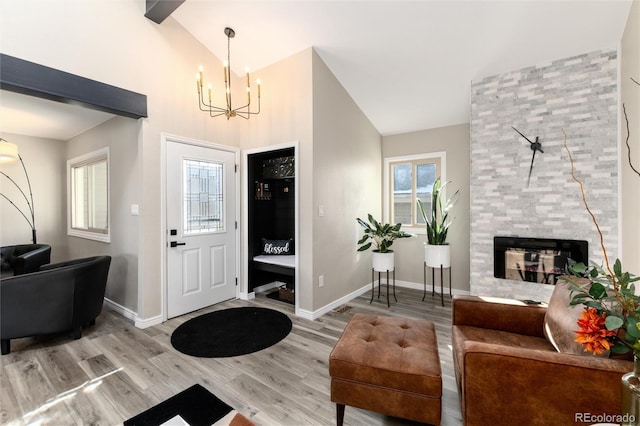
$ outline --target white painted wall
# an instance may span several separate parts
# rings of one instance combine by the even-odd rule
[[[363,234],[355,218],[366,216],[369,212],[380,218],[381,196],[381,136],[327,67],[318,54],[314,52],[313,57],[313,204],[312,208],[313,236],[313,308],[317,310],[344,296],[356,291],[371,281],[371,252],[358,253],[356,244]],[[324,275],[324,286],[320,289],[318,281],[320,275]],[[320,206],[325,213],[319,217]]]
[[[139,186],[144,189],[139,195],[140,212],[138,240],[140,257],[138,275],[137,310],[140,320],[159,318],[161,314],[162,260],[160,208],[160,133],[164,132],[227,145],[239,146],[237,134],[246,123],[235,120],[214,120],[199,111],[196,101],[194,78],[198,65],[203,64],[208,70],[222,69],[221,62],[199,43],[170,16],[160,26],[144,17],[145,1],[94,1],[86,2],[58,0],[47,1],[25,0],[0,3],[0,51],[6,54],[144,94],[148,97],[148,118],[141,120],[141,130],[136,141],[138,156]]]
[[[254,72],[262,81],[262,111],[260,115],[249,120],[240,137],[242,150],[298,141],[299,176],[295,176],[299,197],[299,241],[296,241],[296,252],[299,264],[297,290],[298,288],[298,310],[311,311],[313,307],[312,292],[313,250],[312,208],[313,202],[313,178],[312,87],[312,49],[308,48],[273,65]],[[246,203],[246,188],[243,188],[242,199]],[[242,242],[247,238],[243,234]]]

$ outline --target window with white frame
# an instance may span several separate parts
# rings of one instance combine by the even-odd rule
[[[69,202],[68,211],[68,235],[106,242],[110,242],[109,181],[109,151],[107,147],[67,161],[68,198]]]
[[[424,227],[425,222],[417,207],[417,199],[421,200],[427,212],[431,207],[431,194],[434,181],[439,177],[445,180],[444,174],[445,152],[439,152],[430,154],[386,158],[384,171],[385,191],[384,197],[386,220],[391,223],[400,223],[406,227],[419,228]]]

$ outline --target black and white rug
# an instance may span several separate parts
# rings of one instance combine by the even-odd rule
[[[196,384],[174,396],[125,421],[123,426],[144,426],[177,425],[187,424],[191,426],[205,426],[218,425],[243,426],[252,425],[253,423],[200,385]]]
[[[171,343],[175,349],[188,355],[199,357],[230,357],[248,354],[265,349],[277,343],[286,337],[292,329],[292,324],[287,315],[275,310],[256,307],[243,307],[222,310],[204,314],[188,321],[176,328],[171,337]]]

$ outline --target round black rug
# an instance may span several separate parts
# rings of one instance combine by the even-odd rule
[[[271,309],[252,307],[244,307],[221,310],[201,315],[182,324],[174,331],[171,337],[171,343],[175,349],[185,354],[200,357],[230,357],[252,353],[272,346],[287,336],[293,327],[291,321],[286,315]]]

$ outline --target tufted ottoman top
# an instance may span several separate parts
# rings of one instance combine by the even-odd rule
[[[433,323],[427,321],[374,315],[356,314],[347,325],[329,357],[329,371],[331,377],[400,390],[435,397],[441,397],[442,393],[441,371],[435,329]]]

